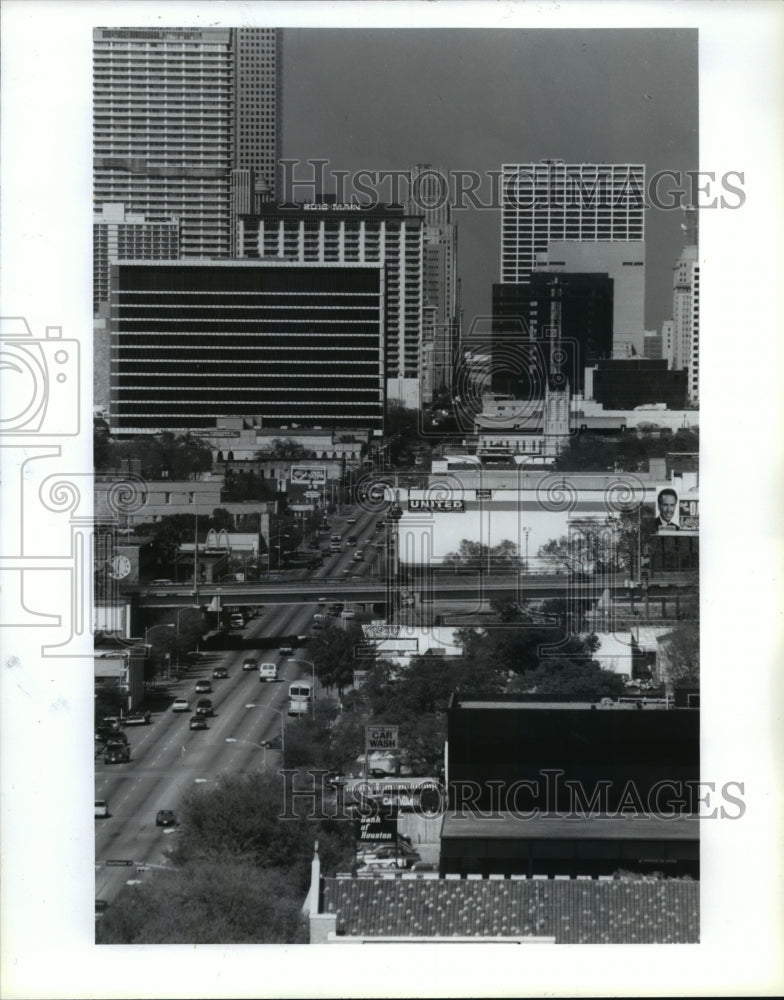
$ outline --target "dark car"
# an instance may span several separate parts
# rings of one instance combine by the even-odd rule
[[[258,660],[252,657],[248,657],[244,659],[242,666],[243,671],[253,671],[258,669]]]
[[[324,622],[317,622],[319,621],[313,623],[312,627],[312,631],[316,632],[325,630],[327,626]]]
[[[224,679],[229,677],[228,671],[226,667],[222,666],[214,667],[212,674],[213,679]]]
[[[348,545],[356,545],[357,543],[357,536],[353,535],[349,535],[347,541]]]
[[[280,654],[285,656],[289,656],[293,655],[294,648],[291,642],[285,642],[279,646],[279,650]]]
[[[125,744],[117,743],[106,746],[104,757],[105,763],[109,764],[122,763],[130,762],[130,747]]]
[[[281,749],[281,738],[278,736],[260,741],[260,745],[266,749]]]
[[[127,735],[121,730],[106,732],[102,733],[99,729],[98,738],[108,745],[116,744],[127,745],[129,741]]]
[[[214,714],[212,700],[205,698],[198,700],[196,711],[196,716],[211,716]]]
[[[156,826],[163,827],[172,827],[177,825],[177,820],[174,811],[170,810],[159,810],[156,816]]]
[[[201,680],[197,682],[195,688],[196,693],[212,693],[212,688],[209,680]]]
[[[198,715],[198,714],[191,717],[189,727],[192,730],[206,730],[208,727],[206,719],[203,715]]]

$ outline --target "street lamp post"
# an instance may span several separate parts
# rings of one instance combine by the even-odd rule
[[[530,573],[528,558],[529,560],[529,551],[528,544],[529,536],[531,529],[528,527],[523,526],[522,529],[525,535],[525,571],[527,574]]]
[[[310,666],[312,670],[312,694],[311,699],[312,713],[312,717],[315,718],[315,665],[313,661],[304,658],[288,657],[287,660],[289,662],[306,664]]]
[[[283,711],[268,705],[261,706],[262,710],[267,710],[279,715],[281,720],[281,764],[285,767],[285,717]],[[265,753],[267,748],[260,744],[253,741],[228,737],[224,739],[228,743],[234,743],[239,742],[254,746],[265,751]],[[247,707],[256,707],[255,705]]]

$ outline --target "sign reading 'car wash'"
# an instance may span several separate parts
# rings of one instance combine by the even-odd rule
[[[464,512],[464,499],[413,499],[408,499],[408,508],[410,511],[457,512]]]
[[[398,726],[366,726],[366,747],[368,751],[375,750],[389,750],[398,748]]]

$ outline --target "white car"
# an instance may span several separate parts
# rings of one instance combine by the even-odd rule
[[[173,701],[172,707],[172,712],[186,712],[190,711],[190,706],[188,700],[184,698],[178,698]]]
[[[95,813],[94,811],[95,818],[105,818],[110,817],[107,800],[95,800]]]
[[[356,617],[356,612],[352,609],[346,609],[341,612],[341,618],[346,619],[352,619]]]

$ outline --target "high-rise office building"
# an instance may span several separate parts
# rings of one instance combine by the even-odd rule
[[[424,223],[423,285],[425,317],[423,327],[421,361],[421,400],[426,403],[432,401],[434,393],[444,392],[451,389],[459,326],[457,262],[457,227],[452,223],[449,184],[445,173],[427,164],[417,164],[411,172],[411,185],[407,208],[408,215],[421,217]]]
[[[695,405],[699,399],[699,267],[698,249],[696,245],[687,245],[683,250],[674,268],[672,338],[668,356],[670,368],[686,370],[688,401]]]
[[[640,164],[568,164],[558,160],[544,160],[539,163],[507,164],[502,167],[502,211],[501,284],[527,284],[537,267],[550,271],[557,269],[582,273],[593,272],[607,274],[614,280],[614,347],[628,345],[628,353],[643,353],[645,284],[644,213],[645,166]]]
[[[168,216],[180,219],[182,227],[181,253],[185,257],[225,257],[231,253],[230,228],[232,170],[239,167],[255,171],[257,188],[262,178],[273,195],[276,181],[274,165],[280,154],[280,33],[274,29],[146,28],[96,28],[94,32],[94,198],[96,210],[107,202],[123,204],[127,212],[153,217]]]
[[[613,283],[607,274],[589,274],[535,271],[528,284],[494,284],[492,291],[493,330],[498,359],[506,358],[508,362],[495,365],[494,390],[523,398],[543,398],[545,388],[563,390],[567,381],[572,392],[582,392],[585,367],[612,356]],[[523,343],[515,344],[522,337]]]
[[[240,257],[306,263],[332,263],[381,264],[386,270],[386,357],[387,397],[414,407],[418,405],[423,321],[423,279],[424,225],[421,217],[407,215],[401,206],[347,207],[336,204],[333,196],[323,196],[320,203],[262,207],[258,213],[241,217],[238,224],[238,252]]]
[[[228,417],[254,417],[265,427],[352,427],[382,431],[385,404],[384,357],[385,272],[378,263],[332,263],[325,265],[282,261],[223,261],[181,260],[165,262],[121,262],[111,267],[110,318],[110,427],[114,434],[153,433],[161,429],[181,431],[210,427]]]

